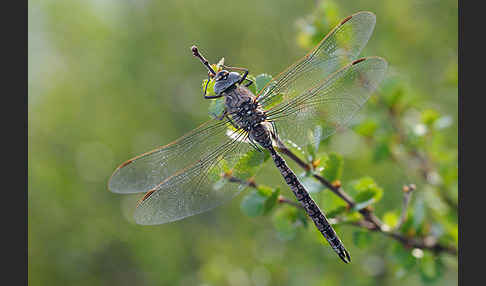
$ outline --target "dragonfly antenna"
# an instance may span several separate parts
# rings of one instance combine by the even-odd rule
[[[198,48],[194,45],[191,47],[192,53],[193,51],[193,56],[194,56],[200,59],[201,61],[211,73],[214,77],[216,74],[214,70],[212,68],[209,63],[199,52]]]

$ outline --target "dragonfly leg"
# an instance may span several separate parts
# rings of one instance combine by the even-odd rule
[[[249,87],[252,83],[253,85],[253,81],[249,79],[245,79],[249,82],[245,84],[245,87]]]
[[[221,95],[209,96],[204,95],[204,98],[207,99],[213,99],[218,98],[224,96],[220,94]]]
[[[225,116],[229,119],[227,120],[231,120],[227,117],[227,112],[226,108],[225,108],[222,115],[216,118],[221,121]]]
[[[249,72],[249,71],[250,70],[246,69],[245,68],[244,73],[242,77],[238,83],[241,84],[246,78]],[[253,82],[250,80],[250,84],[249,85]]]
[[[210,76],[208,72],[208,79],[205,87],[203,96],[206,97],[207,89],[210,79]]]
[[[212,96],[208,96],[206,95],[207,93],[207,88],[210,80],[210,76],[208,72],[208,78],[207,82],[205,86],[204,93],[203,95],[205,99],[213,99],[218,98],[224,96],[221,94]]]

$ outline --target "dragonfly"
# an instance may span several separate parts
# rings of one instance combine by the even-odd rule
[[[268,152],[283,178],[307,214],[338,256],[347,264],[351,261],[349,253],[325,216],[298,178],[278,152],[285,142],[291,142],[303,147],[313,143],[310,135],[319,125],[322,141],[340,128],[344,128],[377,88],[384,77],[388,63],[381,57],[358,57],[371,36],[376,22],[376,16],[371,12],[361,11],[343,19],[306,55],[271,80],[255,95],[248,87],[254,82],[248,78],[249,69],[224,66],[216,71],[195,45],[191,47],[193,55],[199,59],[208,71],[208,80],[204,89],[204,99],[224,98],[224,110],[221,115],[206,122],[173,142],[124,162],[115,170],[108,183],[109,190],[116,193],[144,193],[134,212],[135,222],[146,226],[171,222],[208,211],[231,200],[249,186],[242,180],[238,183],[226,179],[228,174],[237,178],[250,178],[254,175],[242,167],[241,160],[251,152]],[[214,85],[214,94],[208,95],[207,90],[210,80]]]

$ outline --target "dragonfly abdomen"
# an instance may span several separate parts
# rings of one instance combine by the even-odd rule
[[[249,134],[250,139],[256,142],[261,146],[266,149],[268,149],[272,147],[272,142],[271,138],[270,127],[268,122],[263,122],[257,124],[250,129]]]
[[[267,149],[270,151],[273,161],[298,200],[304,208],[309,217],[311,218],[318,229],[341,259],[346,263],[350,263],[350,258],[349,254],[334,230],[327,220],[325,216],[314,201],[307,192],[291,169],[287,165],[283,158],[277,154],[274,148],[271,146]]]

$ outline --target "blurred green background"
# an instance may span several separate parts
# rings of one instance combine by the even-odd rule
[[[189,47],[196,43],[209,60],[215,63],[223,56],[227,65],[247,67],[255,75],[262,73],[277,74],[308,51],[313,18],[320,8],[327,18],[317,19],[331,27],[346,16],[361,10],[373,11],[377,17],[376,29],[362,55],[382,55],[389,63],[388,74],[399,82],[416,107],[404,117],[427,110],[440,114],[443,127],[432,140],[417,143],[417,147],[431,153],[441,176],[457,199],[457,56],[457,1],[292,1],[288,0],[246,1],[195,0],[189,1],[118,1],[110,0],[66,1],[30,0],[28,10],[28,93],[28,137],[28,272],[30,285],[328,285],[420,285],[431,282],[440,285],[457,285],[457,256],[446,254],[432,257],[433,262],[440,258],[440,264],[428,264],[417,258],[409,268],[396,254],[397,242],[379,234],[370,234],[370,242],[363,248],[352,226],[336,226],[353,259],[350,265],[343,264],[327,245],[320,241],[312,228],[298,228],[292,239],[283,239],[275,229],[272,216],[248,217],[240,209],[242,194],[231,202],[212,211],[169,224],[149,227],[134,224],[130,214],[140,196],[120,196],[107,191],[108,178],[120,163],[134,156],[170,142],[208,119],[209,101],[202,98],[201,83],[207,72],[191,54]],[[401,207],[401,185],[414,177],[389,160],[373,160],[376,153],[351,129],[327,139],[325,151],[341,153],[344,159],[343,182],[370,175],[385,189],[382,200],[375,206],[378,216]],[[418,189],[412,205],[426,204],[426,216],[439,221],[446,216],[455,239],[446,242],[457,243],[457,213],[443,211],[426,192],[434,186],[417,180]],[[269,164],[255,180],[270,186],[280,186],[284,196],[294,198],[274,167]],[[374,117],[373,104],[363,110],[360,118]]]

